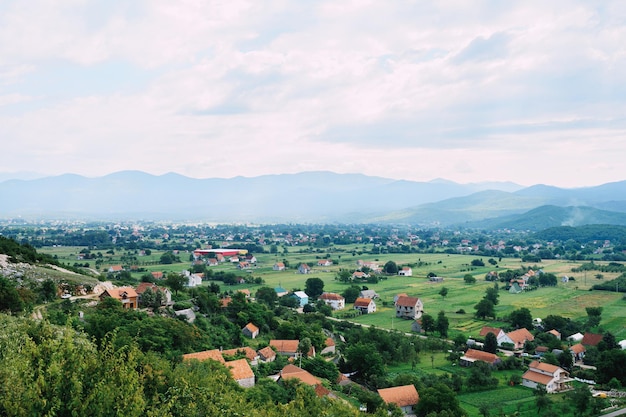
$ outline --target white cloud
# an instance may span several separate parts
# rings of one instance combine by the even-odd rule
[[[69,171],[97,175],[123,169],[141,169],[156,173],[174,171],[198,177],[251,175],[321,169],[423,180],[440,177],[456,180],[513,180],[523,183],[590,184],[623,178],[615,154],[605,151],[607,143],[617,148],[626,141],[624,120],[626,91],[624,6],[616,1],[595,5],[583,1],[527,2],[518,4],[495,2],[422,2],[395,4],[386,2],[206,1],[33,1],[28,10],[17,0],[5,4],[0,17],[0,54],[6,62],[0,71],[0,136],[9,139],[0,162],[10,172],[33,164],[50,173]],[[67,69],[83,83],[56,85],[50,69]],[[579,166],[592,154],[594,170],[582,179]],[[133,71],[107,78],[109,65]],[[528,169],[533,165],[559,167],[556,171]]]

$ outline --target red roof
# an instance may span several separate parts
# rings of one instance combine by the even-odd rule
[[[487,326],[484,326],[481,330],[479,334],[481,337],[485,337],[488,333],[493,333],[496,337],[500,333],[501,329]]]
[[[585,345],[586,346],[597,346],[601,340],[602,340],[603,336],[602,334],[596,334],[585,332],[585,333],[581,342],[581,344]]]
[[[472,361],[482,361],[491,364],[493,364],[500,360],[497,355],[491,353],[473,349],[468,349],[464,356],[462,359],[464,358],[468,359]]]
[[[402,295],[399,295],[396,301],[396,306],[413,307],[415,307],[418,302],[419,302],[419,298]]]
[[[183,360],[190,360],[194,359],[202,361],[209,359],[217,361],[222,363],[226,363],[221,353],[218,349],[209,350],[205,351],[192,353],[183,355]]]
[[[380,389],[379,388],[378,392],[383,401],[388,404],[394,403],[399,407],[403,407],[415,405],[419,402],[419,395],[414,385],[410,385],[400,386],[390,388]]]
[[[345,298],[340,295],[335,293],[328,293],[326,292],[319,296],[319,299],[326,300],[342,300]]]
[[[354,306],[357,307],[368,307],[372,301],[371,299],[367,298],[357,298],[354,303]]]
[[[527,341],[534,341],[534,337],[526,328],[522,328],[517,330],[507,333],[507,335],[513,342],[517,343],[521,343]]]

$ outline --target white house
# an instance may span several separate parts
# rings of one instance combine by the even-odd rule
[[[419,402],[419,395],[414,385],[409,385],[380,389],[377,390],[380,396],[386,404],[395,404],[402,410],[405,415],[414,415],[413,407]]]
[[[355,301],[354,305],[354,309],[358,310],[363,314],[367,314],[372,313],[376,311],[376,305],[374,301],[374,300],[366,298],[357,298]]]
[[[405,295],[401,295],[397,297],[395,302],[396,312],[396,317],[410,319],[418,319],[422,316],[423,310],[423,305],[420,299],[416,297],[412,297]]]
[[[557,366],[537,361],[532,361],[529,366],[529,370],[524,373],[522,377],[522,385],[534,389],[538,386],[543,386],[548,393],[556,393],[571,388],[570,382],[574,379],[569,378],[569,373],[563,369]]]
[[[325,304],[330,306],[334,310],[340,310],[345,308],[345,298],[338,294],[325,292],[319,296],[318,299],[323,301]]]
[[[311,272],[311,268],[305,263],[301,263],[298,268],[298,272],[301,274],[307,274]]]
[[[273,270],[277,271],[281,271],[285,270],[285,266],[283,262],[276,262],[273,267]]]
[[[401,276],[412,276],[412,269],[409,267],[404,267],[398,271],[398,275]]]

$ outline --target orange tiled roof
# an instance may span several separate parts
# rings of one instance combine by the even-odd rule
[[[354,306],[357,307],[368,307],[372,301],[371,299],[367,298],[357,298],[354,303]]]
[[[602,334],[595,334],[587,332],[585,332],[585,333],[582,340],[581,339],[581,344],[588,346],[597,346],[601,340],[602,340],[603,336]]]
[[[224,363],[230,370],[231,374],[235,380],[240,380],[250,378],[255,376],[249,364],[246,359],[240,359],[238,360],[231,361]]]
[[[259,355],[266,359],[268,359],[276,356],[276,352],[269,346],[266,347],[259,350],[258,351]]]
[[[401,295],[399,295],[396,301],[396,306],[416,307],[414,306],[419,302],[419,298]]]
[[[326,300],[341,300],[345,298],[340,295],[335,293],[328,293],[326,292],[319,296],[319,299]]]
[[[259,328],[252,323],[249,323],[244,327],[249,330],[248,331],[252,333],[259,332]]]
[[[419,395],[414,385],[410,385],[400,386],[390,388],[380,389],[379,388],[378,392],[380,396],[386,404],[395,403],[399,407],[403,407],[417,404],[419,401]]]
[[[580,343],[579,343],[570,347],[570,351],[574,353],[574,354],[578,354],[582,353],[586,351],[586,348]]]
[[[487,326],[484,326],[481,330],[479,334],[481,337],[485,337],[488,333],[492,333],[497,336],[500,333],[501,329]]]
[[[534,340],[534,336],[525,328],[520,328],[520,329],[507,333],[507,335],[513,342],[517,343],[521,343],[527,341],[532,341]]]
[[[471,359],[481,361],[492,364],[499,360],[499,357],[496,355],[491,353],[473,349],[468,349],[464,356]]]
[[[120,287],[118,288],[108,289],[104,291],[111,297],[120,300],[124,298],[124,294],[125,294],[127,299],[128,298],[137,297],[137,292],[131,287]]]
[[[270,341],[270,346],[274,347],[280,353],[296,353],[298,350],[299,340],[282,340],[274,339]]]
[[[539,370],[553,374],[561,368],[555,365],[537,361],[535,360],[529,364],[529,368],[532,369],[539,369]]]
[[[236,356],[240,353],[244,353],[246,357],[246,359],[252,361],[256,359],[257,355],[256,351],[255,351],[251,348],[246,346],[246,347],[237,348],[225,350],[221,351],[222,355],[232,356]]]
[[[221,353],[218,349],[214,349],[210,350],[192,353],[186,354],[183,355],[183,360],[190,360],[195,359],[201,361],[207,360],[209,359],[217,361],[221,363],[226,363]]]
[[[288,379],[295,378],[308,385],[314,386],[322,383],[319,379],[308,372],[292,364],[289,364],[284,367],[281,372],[281,378]]]
[[[550,375],[547,375],[543,374],[530,370],[528,370],[523,374],[522,378],[534,382],[538,383],[542,385],[546,385],[554,378]]]

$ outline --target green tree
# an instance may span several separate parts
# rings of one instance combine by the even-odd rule
[[[0,311],[15,313],[22,311],[24,307],[23,303],[20,297],[18,292],[12,282],[0,275]]]
[[[256,300],[263,303],[272,308],[273,308],[278,298],[276,291],[272,288],[265,286],[259,288],[256,293]]]
[[[495,317],[495,311],[494,304],[488,298],[484,298],[473,307],[476,309],[476,317],[483,319],[487,317]]]
[[[361,290],[359,286],[352,285],[344,290],[342,294],[345,300],[345,303],[354,303],[355,301],[358,297]]]
[[[573,391],[569,391],[566,395],[569,400],[574,406],[576,410],[581,414],[578,415],[583,415],[588,409],[592,399],[591,393],[587,387],[583,386],[578,386]]]
[[[438,314],[438,316],[436,322],[436,326],[437,330],[442,338],[446,338],[448,335],[449,321],[447,317],[446,318],[445,313],[442,309]]]
[[[352,279],[352,274],[349,270],[343,269],[342,269],[337,273],[336,278],[339,282],[347,283],[351,281]]]
[[[183,275],[171,272],[173,273],[168,273],[165,283],[169,287],[174,291],[177,296],[178,292],[183,290],[187,282],[187,278]]]
[[[497,336],[494,333],[490,332],[485,336],[484,349],[485,351],[491,353],[496,353],[498,346]]]
[[[383,271],[388,274],[397,274],[398,272],[398,268],[397,264],[393,261],[389,260],[391,261],[386,262],[383,268]]]
[[[376,378],[384,376],[385,370],[382,356],[374,344],[359,342],[349,346],[345,350],[345,359],[347,368],[351,371],[356,373],[356,380],[372,386]]]
[[[54,300],[57,294],[57,286],[54,281],[50,279],[47,279],[42,282],[40,292],[40,296],[42,301],[47,302]]]
[[[499,300],[498,286],[496,282],[493,287],[487,288],[484,298],[489,300],[490,301],[491,301],[494,306],[498,305],[499,301]]]
[[[473,284],[476,282],[476,278],[473,275],[469,274],[465,274],[463,278],[465,283],[468,284]]]
[[[431,333],[436,329],[436,325],[435,320],[431,315],[427,314],[423,314],[421,319],[422,321],[422,327],[425,333],[431,332]]]
[[[305,292],[310,298],[314,300],[318,298],[322,294],[324,290],[324,281],[319,278],[315,277],[313,278],[308,278],[305,283]]]
[[[533,330],[534,329],[532,316],[530,311],[528,308],[522,307],[522,308],[512,311],[509,316],[509,320],[513,328],[525,328],[529,330]]]
[[[442,287],[438,294],[441,295],[442,298],[444,298],[446,297],[448,293],[448,289],[446,287]]]
[[[542,386],[538,386],[534,391],[535,398],[535,402],[537,410],[540,415],[542,410],[547,410],[551,407],[552,401],[548,398],[546,390]]]
[[[458,398],[456,396],[455,392],[446,385],[442,383],[436,383],[436,384],[421,391],[420,392],[420,400],[415,409],[416,415],[422,417],[434,415],[444,415],[443,412],[448,412],[447,415],[451,416],[460,417],[467,416],[467,414],[460,406]]]

